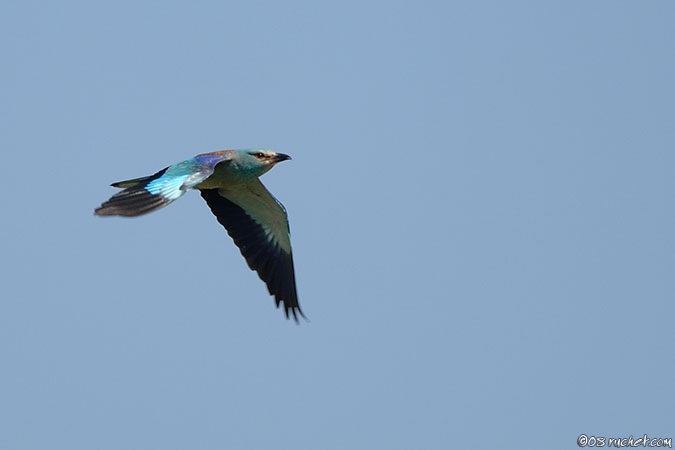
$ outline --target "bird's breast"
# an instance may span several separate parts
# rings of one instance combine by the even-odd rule
[[[195,187],[197,189],[213,189],[232,185],[245,182],[248,178],[245,173],[243,173],[235,168],[231,163],[227,162],[216,165],[213,174]]]

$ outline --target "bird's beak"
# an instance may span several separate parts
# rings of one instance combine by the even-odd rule
[[[274,162],[276,163],[287,160],[291,160],[292,159],[291,156],[281,153],[276,153],[275,157],[274,158]]]

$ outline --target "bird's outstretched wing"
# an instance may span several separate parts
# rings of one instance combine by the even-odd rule
[[[164,207],[207,178],[212,174],[217,164],[231,158],[226,152],[217,152],[209,155],[198,156],[170,166],[150,176],[115,183],[111,185],[125,189],[117,193],[95,210],[95,214],[101,216],[110,216],[114,215],[132,217],[142,215]]]
[[[275,199],[257,178],[246,183],[218,189],[202,189],[201,194],[218,220],[226,229],[245,258],[250,268],[256,271],[266,284],[271,295],[275,297],[277,307],[283,302],[286,318],[291,312],[297,323],[299,315],[305,317],[298,303],[289,228],[286,211],[282,204]]]

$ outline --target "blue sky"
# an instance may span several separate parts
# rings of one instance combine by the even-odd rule
[[[673,437],[675,215],[672,206],[674,154],[675,5],[668,1],[522,2],[63,2],[4,2],[0,16],[1,143],[4,150],[0,323],[0,449],[338,449],[575,448],[578,435]],[[192,192],[167,208],[139,219],[95,218],[92,210],[114,192],[108,183],[149,174],[201,152],[261,146],[294,156],[262,178],[289,210],[300,301],[311,322],[298,326],[284,318],[199,195]]]

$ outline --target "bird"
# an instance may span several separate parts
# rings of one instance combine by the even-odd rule
[[[246,149],[226,150],[200,154],[165,168],[149,176],[112,183],[111,186],[122,189],[94,211],[96,216],[113,216],[134,217],[143,215],[167,206],[191,189],[197,189],[218,221],[225,229],[239,249],[251,270],[255,270],[266,285],[270,294],[274,296],[277,309],[282,303],[287,320],[291,314],[297,324],[299,316],[306,318],[298,302],[287,209],[268,191],[259,178],[278,163],[292,158],[288,155],[265,149]]]

